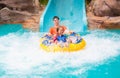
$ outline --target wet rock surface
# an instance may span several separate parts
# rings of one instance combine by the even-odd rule
[[[119,9],[120,5],[120,0],[93,0],[88,7],[87,10],[88,11],[87,14],[89,26],[90,29],[120,29],[120,7]]]
[[[120,16],[120,0],[96,0],[93,5],[93,10],[94,8],[93,13],[97,16]]]
[[[39,26],[40,11],[39,4],[39,0],[0,0],[0,24],[9,23],[18,23],[23,24],[24,29],[25,28],[30,28],[30,29],[34,28],[33,29],[35,28],[35,30],[38,30]],[[30,20],[32,21],[29,21]]]

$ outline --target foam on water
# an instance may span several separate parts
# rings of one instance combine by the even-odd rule
[[[84,49],[77,52],[69,53],[65,53],[57,52],[59,53],[48,52],[50,53],[45,52],[40,48],[39,43],[40,35],[41,37],[42,33],[37,33],[27,32],[21,35],[15,34],[10,34],[3,36],[0,37],[0,74],[1,72],[4,74],[0,75],[0,76],[4,78],[5,77],[11,76],[11,78],[16,77],[16,75],[19,76],[18,78],[22,76],[30,76],[32,75],[38,77],[38,76],[43,78],[48,76],[48,77],[54,73],[54,75],[58,73],[66,73],[66,75],[70,75],[68,74],[75,75],[81,75],[85,72],[90,69],[94,66],[96,66],[105,62],[111,58],[118,56],[119,54],[120,37],[119,34],[106,31],[93,31],[83,36],[87,44],[85,48]]]

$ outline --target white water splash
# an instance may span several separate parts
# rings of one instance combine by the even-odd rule
[[[66,70],[65,73],[67,72],[69,74],[81,74],[87,70],[90,69],[90,65],[93,65],[98,64],[105,61],[106,60],[111,58],[112,57],[119,55],[118,49],[120,44],[119,39],[118,41],[114,41],[120,36],[117,34],[113,34],[112,37],[108,38],[104,36],[100,37],[95,36],[99,34],[101,34],[102,35],[106,33],[100,33],[96,31],[97,32],[93,32],[90,34],[83,36],[87,44],[85,48],[84,49],[77,52],[69,53],[60,53],[62,52],[55,53],[49,52],[51,53],[44,52],[39,46],[39,40],[40,38],[39,33],[26,33],[19,36],[15,34],[10,34],[5,36],[1,36],[0,39],[0,64],[4,65],[3,66],[4,71],[5,70],[7,74],[29,74],[33,73],[38,74],[44,74],[44,75],[49,73],[56,72],[54,71],[62,72],[62,69]],[[77,68],[76,70],[72,71],[68,71],[67,67],[68,68]],[[106,32],[110,34],[112,33],[108,32]],[[115,35],[117,36],[114,36]]]

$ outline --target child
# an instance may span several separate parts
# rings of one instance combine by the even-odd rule
[[[61,27],[57,28],[58,35],[57,38],[57,44],[61,47],[69,46],[68,45],[67,40],[67,36],[63,35],[64,31],[65,30]]]
[[[72,32],[69,37],[68,40],[69,38],[69,42],[76,44],[80,42],[82,39],[80,36],[81,35],[79,35],[74,32]]]

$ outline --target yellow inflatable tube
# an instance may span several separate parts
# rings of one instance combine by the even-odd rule
[[[70,43],[68,47],[61,47],[57,45],[51,46],[47,46],[43,44],[42,43],[43,40],[41,38],[40,43],[41,41],[40,46],[43,50],[44,50],[48,52],[72,52],[80,50],[84,48],[86,44],[85,40],[84,39],[80,40],[82,41],[76,44]]]

